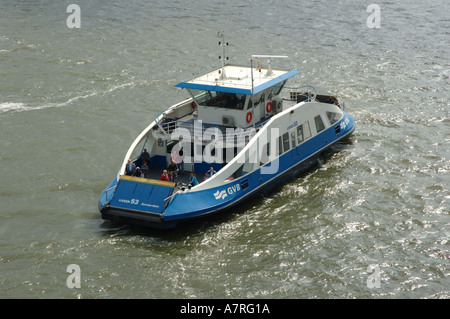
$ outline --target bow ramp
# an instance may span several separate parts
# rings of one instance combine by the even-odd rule
[[[126,176],[120,176],[114,196],[110,202],[109,207],[114,209],[127,210],[156,214],[162,214],[167,203],[166,199],[172,194],[176,183],[161,181],[157,180]]]

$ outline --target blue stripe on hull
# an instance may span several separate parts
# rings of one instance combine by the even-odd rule
[[[162,217],[166,221],[176,222],[201,217],[205,215],[219,212],[230,208],[244,201],[270,191],[280,185],[316,164],[319,157],[323,155],[333,144],[352,133],[354,129],[354,123],[352,118],[344,113],[344,122],[347,117],[348,121],[344,126],[339,122],[320,134],[308,140],[295,148],[280,156],[279,161],[279,168],[275,174],[261,174],[261,168],[255,171],[234,181],[219,187],[195,192],[179,193],[175,195]],[[336,133],[336,127],[341,128],[339,133]]]

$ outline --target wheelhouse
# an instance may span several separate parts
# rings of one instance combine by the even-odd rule
[[[187,89],[198,111],[198,118],[206,123],[214,125],[220,125],[228,127],[238,127],[245,128],[256,125],[277,112],[277,107],[281,102],[280,92],[289,78],[298,74],[296,70],[251,68],[251,66],[225,65],[224,67],[216,69],[187,81],[179,83],[175,86]]]

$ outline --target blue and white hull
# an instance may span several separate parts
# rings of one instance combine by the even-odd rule
[[[278,169],[270,174],[261,172],[261,167],[241,177],[221,185],[197,190],[194,188],[172,194],[171,189],[174,185],[169,185],[163,199],[169,203],[149,204],[145,203],[149,196],[141,194],[137,197],[132,191],[116,192],[118,182],[124,182],[115,178],[103,192],[100,198],[99,207],[104,219],[125,223],[134,224],[158,228],[172,228],[181,222],[200,218],[226,211],[247,200],[267,193],[318,163],[318,159],[335,143],[349,136],[355,129],[354,119],[348,114],[343,112],[344,116],[340,121],[322,132],[278,157]],[[274,163],[268,163],[264,166],[270,167]],[[140,180],[136,180],[135,184],[140,184]],[[116,201],[112,201],[114,197]]]

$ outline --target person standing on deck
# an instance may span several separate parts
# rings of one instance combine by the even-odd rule
[[[210,167],[210,169],[207,173],[209,179],[211,177],[217,172],[212,168],[214,167]]]
[[[126,166],[126,175],[131,176],[133,175],[136,169],[136,167],[134,163],[133,164],[129,158],[127,165]]]

